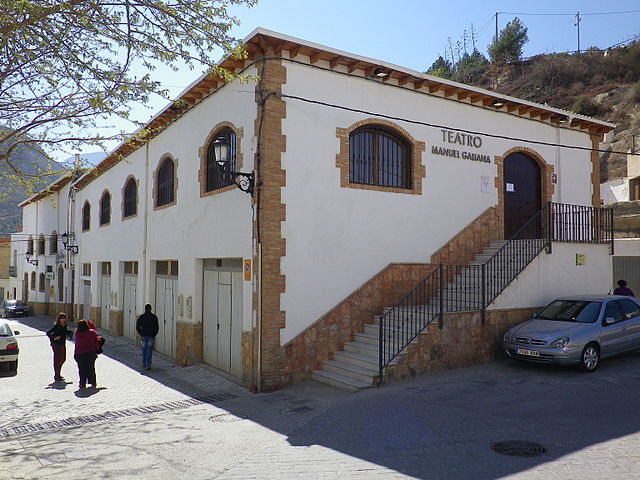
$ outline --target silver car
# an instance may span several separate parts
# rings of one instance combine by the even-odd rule
[[[19,331],[13,331],[8,324],[4,322],[0,322],[0,365],[7,363],[10,371],[17,371],[18,365],[18,361],[19,347],[15,335],[19,335]]]
[[[503,349],[508,356],[515,359],[541,363],[555,363],[565,365],[577,365],[587,372],[595,371],[599,363],[600,359],[640,349],[640,301],[633,297],[598,295],[585,295],[562,298],[554,301],[527,321],[517,325],[506,331],[503,338]]]

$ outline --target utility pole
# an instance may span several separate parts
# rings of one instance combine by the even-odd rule
[[[494,41],[497,42],[498,38],[499,31],[498,30],[498,26],[499,22],[498,18],[499,16],[499,12],[496,12],[495,15],[495,37]]]
[[[577,22],[573,25],[577,27],[577,51],[579,55],[581,53],[580,40],[580,24],[581,20],[582,20],[578,11],[575,16]]]

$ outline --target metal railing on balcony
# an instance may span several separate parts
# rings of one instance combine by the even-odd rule
[[[564,242],[608,244],[613,255],[613,214],[611,209],[562,204],[549,202],[507,241],[485,259],[465,265],[440,265],[393,307],[381,316],[379,322],[379,382],[383,377],[383,371],[426,327],[437,319],[441,329],[443,325],[443,314],[448,312],[481,310],[483,321],[485,309],[539,254],[544,249],[551,254],[553,242]]]

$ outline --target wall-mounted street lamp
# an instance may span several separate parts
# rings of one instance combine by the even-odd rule
[[[65,250],[69,251],[74,254],[77,254],[79,251],[79,247],[76,245],[70,245],[69,243],[70,235],[66,232],[61,235],[63,247],[65,248]]]
[[[25,258],[27,262],[28,263],[35,266],[38,266],[38,262],[39,263],[37,258],[34,258],[32,252],[28,251],[25,254]]]
[[[255,183],[255,172],[246,173],[244,172],[226,171],[225,166],[229,164],[230,148],[230,144],[226,137],[220,135],[214,142],[214,149],[216,161],[220,167],[220,172],[221,180],[227,180],[233,183],[242,191],[252,195]]]

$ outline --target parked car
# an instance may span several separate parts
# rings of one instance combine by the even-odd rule
[[[633,297],[597,295],[567,297],[555,300],[529,320],[515,326],[505,332],[503,339],[503,349],[508,356],[515,359],[540,363],[555,363],[565,365],[577,365],[587,372],[594,372],[599,365],[600,359],[640,349],[640,301]]]
[[[7,363],[10,371],[17,371],[18,365],[18,360],[19,348],[15,336],[19,334],[19,331],[12,331],[12,330],[7,323],[0,323],[0,364]]]
[[[6,318],[18,316],[29,316],[29,309],[28,305],[21,300],[5,300],[2,304],[3,317]]]

